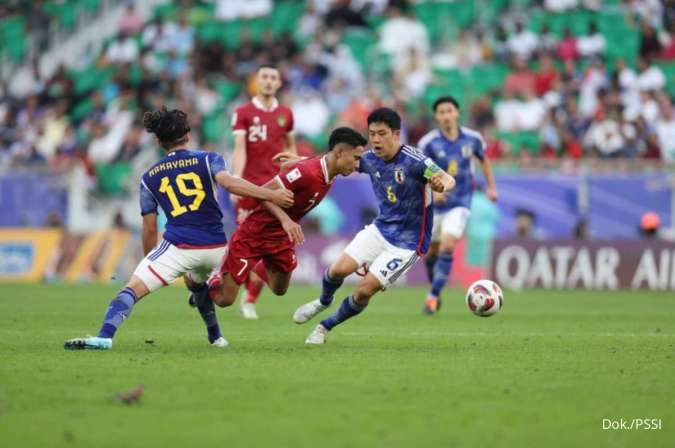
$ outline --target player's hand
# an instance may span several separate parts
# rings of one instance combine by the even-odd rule
[[[285,189],[280,189],[278,190],[273,190],[271,194],[272,194],[271,202],[272,202],[279,206],[283,208],[288,208],[292,206],[294,202],[293,196],[293,192],[289,190]]]
[[[436,204],[443,204],[447,202],[447,197],[445,194],[436,192],[435,191],[431,194],[433,194],[433,202]]]
[[[490,201],[495,202],[498,200],[498,194],[496,188],[488,188],[486,191],[486,196]]]
[[[455,181],[453,177],[446,174],[440,171],[437,175],[432,176],[429,180],[430,187],[435,191],[441,193],[447,192],[451,190],[455,185]]]
[[[282,226],[284,230],[287,234],[292,242],[300,245],[304,243],[304,234],[301,226],[297,223],[289,219],[283,222]]]

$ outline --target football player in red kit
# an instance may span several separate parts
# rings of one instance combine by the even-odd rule
[[[232,163],[233,174],[257,185],[263,185],[278,173],[279,167],[273,159],[274,155],[281,152],[296,153],[295,141],[293,135],[293,115],[290,109],[280,104],[275,96],[282,85],[281,74],[275,66],[263,65],[256,72],[256,79],[257,94],[252,100],[236,109],[232,121],[234,141],[234,147]],[[241,311],[244,318],[257,319],[255,304],[264,283],[253,275],[247,283],[246,299],[241,301]],[[242,223],[258,204],[257,201],[251,201],[247,198],[242,198],[232,195],[238,226]]]
[[[298,221],[320,202],[328,192],[337,175],[348,176],[357,170],[366,141],[363,136],[351,128],[342,127],[334,130],[329,137],[329,150],[327,154],[302,160],[284,168],[270,183],[275,182],[278,186],[292,191],[294,195],[294,204],[290,208],[284,209],[268,202],[261,203],[251,213],[243,225],[239,226],[230,239],[227,256],[224,260],[218,275],[212,275],[209,281],[210,294],[215,303],[222,307],[231,305],[235,300],[240,286],[252,271],[265,281],[276,295],[285,295],[293,271],[297,265],[295,254],[295,244],[303,242],[303,233]]]

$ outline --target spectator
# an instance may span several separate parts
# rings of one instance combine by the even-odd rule
[[[670,101],[667,97],[664,96],[659,99],[660,111],[660,116],[655,125],[656,134],[657,136],[661,154],[663,160],[670,163],[675,162],[675,109]]]
[[[560,59],[564,61],[576,60],[578,57],[577,39],[573,36],[571,31],[569,27],[565,27],[563,38],[558,44],[557,49],[557,54]]]
[[[648,23],[644,23],[642,27],[640,39],[640,48],[639,53],[642,58],[651,59],[658,56],[662,50],[662,45],[655,31]]]
[[[555,84],[559,78],[559,75],[553,64],[553,58],[547,53],[542,53],[539,57],[539,69],[534,75],[534,89],[537,96],[541,96],[553,89]]]
[[[125,32],[120,32],[115,40],[110,45],[106,53],[106,56],[109,63],[130,63],[136,60],[139,55],[139,50],[136,41],[131,36],[124,33]]]
[[[584,57],[597,57],[604,54],[606,47],[606,40],[603,34],[599,32],[596,22],[591,22],[589,32],[580,38],[577,43],[577,47],[580,55]]]
[[[525,92],[534,91],[535,87],[535,74],[528,68],[526,59],[520,57],[515,58],[513,66],[514,69],[506,78],[504,86],[504,91],[514,95],[524,95]]]
[[[387,10],[387,18],[383,23],[379,31],[379,46],[382,51],[392,56],[392,65],[394,68],[405,66],[411,49],[416,49],[421,56],[425,58],[429,56],[430,45],[429,38],[426,27],[418,20],[408,14],[402,13],[399,7],[391,6]]]
[[[637,86],[640,91],[653,90],[659,90],[665,87],[666,81],[664,73],[658,66],[651,64],[651,61],[645,58],[640,57],[638,60],[638,65],[639,71],[637,77]]]
[[[362,27],[367,28],[368,26],[360,11],[353,8],[351,0],[336,0],[327,13],[324,19],[325,25],[330,28],[333,27]]]
[[[142,17],[138,14],[133,3],[129,2],[120,20],[118,27],[119,32],[123,33],[127,35],[133,35],[137,33],[142,29],[143,25],[143,21]]]
[[[538,45],[538,40],[536,35],[531,31],[524,28],[522,22],[517,22],[515,26],[515,31],[509,38],[507,43],[510,53],[520,59],[528,60],[534,53],[537,49]]]
[[[539,33],[538,39],[539,43],[539,51],[545,53],[554,54],[557,48],[558,40],[556,36],[552,33],[548,24],[544,23]]]
[[[516,228],[515,230],[516,238],[523,239],[529,239],[535,237],[535,232],[536,218],[533,212],[527,209],[516,209]]]

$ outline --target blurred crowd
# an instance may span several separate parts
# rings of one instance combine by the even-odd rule
[[[90,61],[97,73],[109,75],[93,89],[80,88],[71,68],[62,67],[48,77],[42,74],[36,61],[22,93],[11,92],[8,84],[0,85],[0,167],[31,166],[65,167],[84,163],[95,177],[96,165],[132,162],[141,152],[154,150],[154,143],[139,125],[142,112],[165,105],[182,109],[191,117],[195,144],[222,152],[229,148],[228,120],[232,109],[255,93],[251,75],[259,64],[278,64],[286,82],[280,99],[293,109],[300,151],[307,153],[322,151],[326,133],[334,124],[345,124],[364,130],[367,112],[381,103],[399,108],[405,117],[404,139],[414,144],[433,125],[429,102],[422,99],[445,70],[464,72],[484,64],[506,64],[510,68],[500,88],[462,103],[464,123],[483,132],[492,158],[531,157],[562,158],[601,157],[644,158],[675,162],[675,111],[670,84],[659,62],[675,60],[675,9],[672,1],[642,0],[611,2],[629,26],[639,29],[639,46],[633,60],[608,58],[609,41],[592,21],[585,35],[575,35],[567,28],[559,38],[545,26],[535,31],[526,19],[534,10],[549,14],[579,10],[592,12],[607,7],[601,0],[546,0],[520,3],[504,9],[491,27],[478,20],[453,35],[433,39],[427,26],[415,15],[414,3],[403,0],[308,0],[292,32],[276,34],[264,29],[258,36],[243,26],[235,46],[223,45],[222,40],[201,40],[191,10],[196,2],[179,2],[176,14],[144,21],[130,2],[119,22],[119,33]],[[208,3],[221,25],[273,15],[276,5],[270,0],[214,0]],[[372,33],[375,50],[367,53],[365,65],[343,37],[356,30]]]

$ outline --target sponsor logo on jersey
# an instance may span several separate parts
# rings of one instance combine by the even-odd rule
[[[394,172],[394,176],[395,180],[398,184],[403,184],[405,180],[405,176],[403,168],[396,168]]]
[[[297,180],[301,177],[301,173],[298,168],[295,168],[285,175],[289,183],[292,183]]]
[[[468,158],[471,157],[472,153],[472,149],[470,145],[463,145],[461,149],[462,155],[464,158]]]
[[[381,176],[379,172],[380,171],[376,171],[375,176],[376,177],[379,179],[380,177],[381,179]]]
[[[384,276],[382,277],[387,277],[388,271],[385,270],[381,270],[380,273]]]
[[[277,122],[280,127],[284,127],[286,125],[287,121],[286,117],[282,115],[281,115],[277,117]]]

